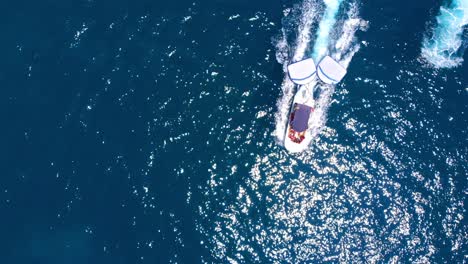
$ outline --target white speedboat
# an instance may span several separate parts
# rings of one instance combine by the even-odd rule
[[[327,55],[320,62],[317,67],[311,58],[288,65],[288,73],[290,78],[295,84],[299,85],[298,91],[294,97],[289,116],[284,142],[285,148],[290,152],[301,152],[307,148],[312,139],[311,131],[309,129],[309,120],[315,106],[315,102],[313,97],[314,85],[309,84],[318,77],[322,82],[329,84],[337,84],[346,75],[346,70],[337,62]]]

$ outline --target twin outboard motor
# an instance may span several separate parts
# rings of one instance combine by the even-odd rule
[[[314,62],[312,58],[310,58],[288,65],[288,73],[291,80],[295,83],[300,85],[304,85],[311,82],[316,74],[325,84],[336,84],[342,80],[346,74],[347,70],[329,56],[325,56],[316,67]]]

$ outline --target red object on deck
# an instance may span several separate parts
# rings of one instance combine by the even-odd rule
[[[288,132],[288,136],[291,140],[292,141],[299,144],[303,141],[305,137],[304,135],[305,131],[304,133],[299,133],[295,131],[291,128],[290,128]]]
[[[288,136],[291,140],[292,141],[298,144],[300,144],[305,138],[305,131],[303,132],[296,132],[291,125],[288,132]],[[290,125],[294,118],[295,114],[293,111],[290,116],[290,121],[289,119]],[[313,112],[314,109],[312,107],[310,111]]]

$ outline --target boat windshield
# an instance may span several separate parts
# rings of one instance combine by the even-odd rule
[[[312,108],[306,105],[295,103],[294,106],[291,116],[290,124],[291,124],[292,129],[297,132],[302,132],[308,129],[308,122],[309,118]]]

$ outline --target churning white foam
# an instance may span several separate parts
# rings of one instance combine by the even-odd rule
[[[336,18],[341,4],[344,0],[324,0],[326,7],[325,12],[320,22],[319,27],[317,31],[317,37],[314,46],[312,57],[315,61],[318,61],[324,57],[328,52],[328,47],[330,42],[329,37],[330,39],[330,33],[336,23]]]
[[[463,40],[463,33],[464,27],[468,25],[468,0],[455,0],[447,7],[441,6],[439,15],[437,17],[437,24],[433,30],[432,34],[426,34],[426,35],[423,41],[421,52],[422,57],[436,68],[450,68],[458,66],[463,62],[463,55],[465,47],[463,47],[463,42],[468,40]]]

